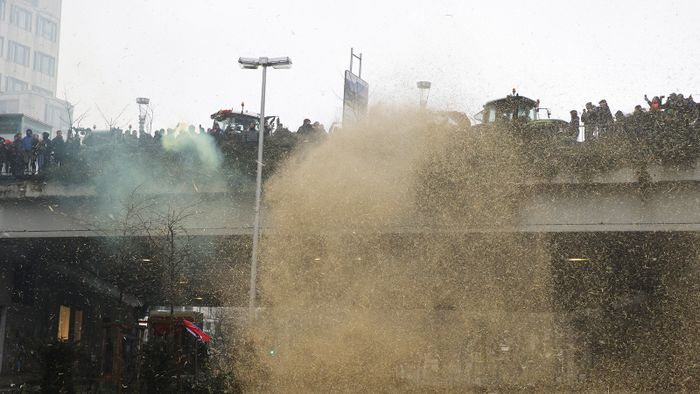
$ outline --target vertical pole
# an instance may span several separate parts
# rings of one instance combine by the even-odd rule
[[[264,131],[266,76],[267,65],[262,65],[262,84],[261,103],[260,118],[258,152],[257,166],[256,183],[255,208],[254,227],[252,250],[251,263],[250,289],[249,308],[250,317],[253,318],[255,309],[256,289],[257,263],[257,253],[259,234],[260,220],[260,216],[262,173],[263,147]]]
[[[139,138],[142,138],[144,133],[145,117],[143,113],[144,112],[143,108],[143,104],[139,104],[139,118],[138,116],[139,124]]]
[[[352,74],[353,70],[353,66],[354,54],[354,50],[355,49],[351,48],[350,65],[349,70]]]
[[[361,78],[362,66],[362,55],[361,53],[358,57],[359,61],[359,63],[358,78],[362,79]]]

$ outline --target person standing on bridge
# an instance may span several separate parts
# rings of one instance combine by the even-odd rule
[[[13,155],[12,172],[14,176],[18,176],[23,175],[26,168],[23,158],[23,151],[22,142],[23,140],[21,132],[19,132],[14,136],[13,145]]]
[[[273,135],[275,135],[279,137],[284,136],[288,136],[292,132],[280,122],[279,121]]]
[[[40,151],[43,151],[43,147],[41,145],[41,140],[38,133],[32,134],[32,149],[30,169],[32,174],[36,174],[39,169],[39,157]]]
[[[52,149],[50,137],[50,132],[43,132],[41,137],[36,147],[35,148],[37,160],[37,168],[40,173],[46,170],[48,166],[51,154]]]
[[[80,146],[80,138],[78,134],[73,128],[68,130],[64,152],[64,160],[67,161],[73,162],[77,156],[79,152]]]
[[[299,127],[297,131],[298,134],[305,134],[310,133],[313,131],[313,127],[310,119],[304,119],[303,122],[302,126]]]
[[[579,138],[578,137],[580,125],[580,121],[577,110],[572,110],[570,111],[571,119],[569,125],[570,134],[575,138]]]
[[[65,142],[63,138],[61,130],[57,130],[56,135],[53,139],[51,144],[53,149],[53,158],[55,165],[60,167],[64,159],[65,149]]]
[[[33,151],[34,142],[33,133],[31,129],[27,129],[25,133],[26,133],[25,137],[21,141],[22,156],[25,168],[25,173],[27,170],[31,171],[31,167],[33,159],[32,155]]]
[[[645,93],[644,97],[645,101],[649,104],[650,110],[652,112],[660,111],[662,108],[662,99],[666,96],[656,96],[651,100],[649,100],[647,95]]]
[[[581,120],[584,124],[584,140],[587,141],[592,140],[593,136],[597,136],[597,128],[598,124],[597,113],[597,109],[591,102],[587,102],[585,108],[581,115]]]
[[[604,134],[609,131],[612,127],[614,120],[611,110],[608,105],[606,100],[602,99],[599,103],[598,112],[598,129],[599,135]]]
[[[626,139],[628,137],[627,120],[625,116],[621,110],[617,110],[614,116],[615,118],[613,129],[616,135],[622,136]]]

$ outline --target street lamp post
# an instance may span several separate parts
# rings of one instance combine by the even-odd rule
[[[252,58],[245,58],[241,57],[238,61],[240,66],[245,69],[256,69],[262,66],[262,82],[261,103],[260,116],[256,181],[255,209],[251,263],[249,303],[249,312],[254,316],[256,293],[257,261],[257,256],[258,242],[260,230],[260,215],[262,176],[263,146],[265,119],[265,114],[266,73],[268,67],[278,68],[290,68],[292,63],[290,57],[266,58],[268,57]]]
[[[135,100],[138,105],[139,113],[139,138],[143,138],[145,131],[145,125],[148,113],[148,106],[150,102],[150,98],[140,97]]]
[[[431,82],[429,81],[418,81],[417,86],[420,91],[420,107],[422,111],[426,108],[430,90],[431,86]]]

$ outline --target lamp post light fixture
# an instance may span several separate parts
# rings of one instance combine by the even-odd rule
[[[248,69],[256,69],[262,66],[262,81],[261,104],[259,126],[257,167],[256,180],[255,211],[253,230],[253,239],[251,259],[250,289],[249,298],[249,312],[254,316],[256,293],[257,261],[257,256],[258,242],[260,230],[260,212],[261,198],[262,178],[263,144],[265,121],[265,108],[266,76],[267,68],[284,69],[291,68],[292,60],[288,57],[267,58],[269,57],[249,58],[240,57],[238,61],[241,68]]]
[[[417,87],[420,91],[420,106],[421,110],[426,108],[430,90],[431,86],[431,82],[427,81],[418,81],[417,83]]]

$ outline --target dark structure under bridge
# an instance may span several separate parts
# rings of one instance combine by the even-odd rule
[[[464,334],[463,343],[441,342],[441,337],[454,336],[449,324],[436,328],[434,347],[395,367],[392,378],[400,385],[447,387],[552,387],[569,388],[637,382],[639,390],[700,389],[700,344],[694,339],[700,327],[698,252],[700,224],[700,170],[649,166],[642,178],[636,169],[621,169],[584,178],[562,173],[549,180],[523,181],[523,191],[509,222],[447,225],[415,212],[375,228],[307,228],[308,235],[327,231],[343,233],[350,241],[359,233],[370,230],[388,243],[405,245],[403,259],[421,262],[420,246],[437,237],[454,243],[477,242],[494,245],[507,236],[514,243],[513,254],[504,253],[495,267],[494,288],[500,292],[496,310],[469,305],[469,290],[437,300],[432,312],[438,321],[470,321],[483,329]],[[119,238],[139,239],[149,236],[143,231],[126,232],[117,225],[124,196],[107,196],[89,186],[70,186],[26,180],[0,184],[0,235],[4,247],[0,293],[0,374],[15,374],[23,347],[33,338],[62,335],[62,329],[69,339],[79,335],[98,365],[108,365],[104,358],[105,327],[125,324],[148,303],[166,305],[162,291],[142,285],[123,288],[115,281],[110,266],[117,264],[118,253],[106,245],[119,245]],[[246,306],[246,286],[237,295],[222,297],[217,281],[234,271],[247,273],[253,220],[253,189],[214,183],[182,184],[163,189],[144,187],[137,192],[138,198],[163,202],[174,209],[190,207],[191,213],[181,220],[179,237],[190,237],[192,252],[199,255],[197,269],[183,271],[182,305]],[[523,290],[538,276],[548,291],[525,296]],[[479,322],[484,313],[499,317],[499,326],[489,326]],[[469,266],[453,275],[468,289]],[[69,308],[72,327],[62,327],[62,308]],[[544,255],[546,264],[533,271],[527,265]],[[274,236],[277,230],[264,221],[263,236]],[[363,264],[372,265],[372,255],[357,250]],[[133,258],[151,260],[146,252]],[[30,359],[20,369],[31,369]],[[308,255],[316,253],[311,242]],[[376,311],[390,306],[377,304]],[[402,305],[409,312],[415,305]]]

